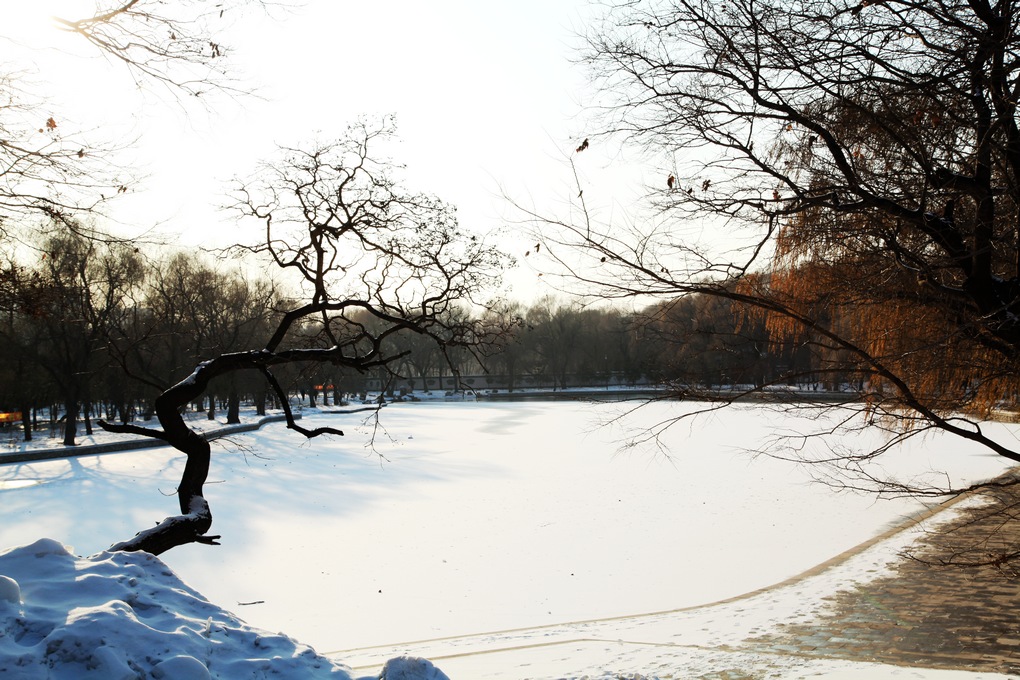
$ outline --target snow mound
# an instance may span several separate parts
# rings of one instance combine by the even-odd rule
[[[20,587],[16,580],[6,576],[0,575],[0,606],[4,603],[19,605],[21,601]]]
[[[428,660],[415,657],[398,657],[388,661],[379,676],[379,680],[451,680],[444,673],[437,668]]]
[[[89,679],[124,680],[139,678],[198,680],[246,678],[285,678],[353,680],[349,669],[282,634],[271,634],[249,626],[229,612],[213,604],[181,581],[159,558],[145,552],[104,552],[88,557],[76,557],[58,542],[46,538],[29,545],[0,552],[0,661],[0,677],[63,680]],[[390,680],[449,680],[445,675],[424,659],[397,659],[383,671]]]
[[[153,669],[152,677],[158,680],[209,680],[211,676],[206,666],[194,657],[188,656],[174,656],[158,663]]]
[[[69,556],[72,550],[55,539],[43,538],[38,540],[30,545],[25,547],[25,550],[29,551],[38,557],[44,557],[48,555],[61,556]]]

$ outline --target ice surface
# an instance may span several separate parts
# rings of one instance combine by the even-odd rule
[[[183,546],[158,559],[143,554],[103,553],[104,547],[178,511],[173,493],[184,461],[167,448],[0,467],[5,519],[0,531],[2,545],[24,545],[0,554],[0,573],[18,584],[18,598],[0,598],[0,675],[22,678],[136,677],[140,673],[174,675],[205,670],[213,677],[376,677],[388,659],[405,656],[430,658],[452,678],[616,677],[695,653],[669,647],[613,648],[604,644],[541,645],[560,630],[568,641],[597,634],[603,639],[679,638],[711,646],[742,626],[767,625],[769,613],[742,605],[709,610],[705,617],[651,614],[733,597],[784,580],[870,538],[925,506],[915,500],[884,501],[858,494],[838,494],[811,481],[810,469],[748,453],[779,428],[802,428],[798,419],[740,408],[677,427],[662,437],[662,448],[620,448],[630,434],[663,420],[668,404],[621,416],[622,406],[531,402],[513,405],[476,403],[394,405],[384,415],[381,428],[346,416],[305,414],[309,426],[342,424],[349,437],[306,441],[279,425],[217,444],[206,492],[224,546]],[[1007,463],[953,438],[927,437],[885,461],[886,469],[966,480],[992,477]],[[799,593],[808,614],[827,590],[854,584],[855,575],[880,573],[895,550]],[[1013,438],[1017,426],[990,423],[987,430]],[[436,638],[476,634],[464,644]],[[76,558],[64,543],[95,555]],[[910,677],[950,677],[913,669]],[[776,610],[789,604],[788,596],[776,595]],[[408,662],[395,662],[393,672],[409,672]],[[882,678],[882,668],[855,669]],[[612,617],[640,615],[630,623]],[[520,651],[493,653],[518,644]]]

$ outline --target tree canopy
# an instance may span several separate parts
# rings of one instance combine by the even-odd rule
[[[864,424],[884,416],[897,423],[893,440],[935,427],[981,442],[999,454],[1020,461],[1016,447],[989,438],[963,411],[986,417],[994,407],[1016,405],[1020,351],[1020,129],[1016,115],[1020,80],[1020,10],[1013,3],[885,0],[881,2],[745,0],[637,0],[610,4],[601,23],[590,32],[584,57],[598,89],[599,141],[621,136],[657,162],[661,179],[648,189],[651,208],[631,224],[604,224],[591,217],[544,221],[548,248],[595,297],[667,299],[705,293],[732,301],[742,318],[765,322],[774,342],[795,342],[815,356],[811,372],[859,383]]]

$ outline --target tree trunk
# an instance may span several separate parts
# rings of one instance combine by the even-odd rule
[[[207,420],[215,420],[216,409],[215,398],[213,395],[209,395],[208,400]]]
[[[159,437],[188,457],[177,492],[181,514],[167,518],[152,528],[138,533],[132,539],[113,545],[110,549],[116,551],[144,551],[158,555],[176,546],[194,542],[217,545],[218,536],[210,536],[206,534],[212,523],[211,511],[203,495],[203,486],[208,474],[211,455],[210,445],[202,436],[188,428],[179,410],[201,394],[208,381],[196,380],[195,382],[183,381],[172,387],[156,398],[154,406],[157,417],[163,429]],[[153,431],[148,431],[149,436],[155,436]],[[104,424],[104,428],[115,429],[109,426]],[[214,403],[210,397],[210,407]]]
[[[131,539],[112,546],[111,550],[126,551],[140,550],[158,554],[176,546],[194,542],[218,546],[219,537],[206,534],[212,523],[212,515],[203,493],[203,486],[207,478],[210,462],[210,445],[205,438],[188,427],[183,416],[183,409],[202,395],[212,380],[224,374],[245,369],[261,369],[276,391],[282,395],[282,389],[267,369],[274,364],[295,361],[288,356],[282,359],[273,353],[260,350],[223,355],[200,364],[190,376],[164,391],[155,401],[155,410],[162,430],[129,425],[118,425],[102,422],[100,426],[109,431],[131,433],[160,439],[186,455],[187,459],[177,491],[181,514],[167,518],[154,527],[141,532]],[[288,426],[311,438],[323,434],[343,435],[342,431],[329,427],[324,427],[307,430],[298,425],[288,409],[287,414]],[[307,356],[303,351],[299,356],[304,361]]]
[[[65,411],[64,434],[63,444],[66,446],[76,446],[77,423],[79,406],[76,398],[68,398],[65,403]]]
[[[22,404],[20,408],[22,416],[22,422],[24,433],[24,441],[28,442],[32,440],[32,415],[31,408],[26,404]]]
[[[178,450],[186,453],[187,459],[178,492],[181,515],[167,518],[152,528],[138,533],[131,539],[111,546],[110,551],[144,551],[157,555],[179,545],[196,542],[214,545],[219,537],[205,535],[212,523],[211,511],[203,495],[203,485],[208,473],[210,458],[210,446],[204,438],[187,428],[175,407],[171,406],[172,415],[165,413],[168,407],[157,400],[157,415],[167,434],[167,441]],[[178,422],[164,421],[164,417],[176,418]]]
[[[256,414],[259,416],[266,416],[266,401],[267,397],[266,390],[262,389],[258,389],[255,393],[255,404]]]
[[[92,408],[91,403],[86,403],[84,407],[84,416],[83,420],[85,427],[86,431],[86,435],[90,436],[93,435],[93,430],[91,418],[91,410]]]
[[[240,404],[240,397],[236,390],[237,389],[232,389],[228,396],[227,419],[227,424],[240,424],[239,410]]]

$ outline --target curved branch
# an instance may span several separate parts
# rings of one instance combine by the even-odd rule
[[[344,436],[344,432],[335,428],[323,427],[310,430],[297,424],[284,391],[275,377],[265,366],[261,370],[266,379],[276,394],[284,410],[287,427],[296,431],[302,434],[308,438],[313,438],[325,434],[331,434]]]
[[[166,434],[161,431],[125,423],[110,423],[101,419],[96,422],[103,430],[113,433],[120,433],[133,434],[158,439],[164,441],[168,441]]]

